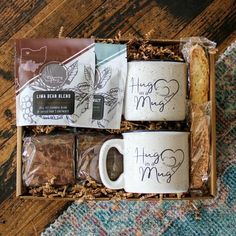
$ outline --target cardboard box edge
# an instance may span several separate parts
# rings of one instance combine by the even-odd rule
[[[142,199],[134,198],[130,198],[118,200],[115,201],[105,197],[97,198],[89,200],[84,200],[84,202],[95,201],[112,201],[114,202],[125,201],[123,200],[128,201],[160,201],[165,200],[163,201],[169,200],[173,201],[178,200],[186,200],[190,201],[195,200],[205,200],[214,199],[214,196],[210,195],[208,196],[203,196],[185,197],[178,198],[176,197],[164,197],[161,199],[157,197],[153,197]],[[26,195],[22,195],[18,197],[22,199],[28,199],[47,200],[53,200],[60,201],[64,200],[65,201],[81,201],[81,199],[79,198],[74,198],[64,197],[66,198],[58,197],[42,197],[44,196],[39,197]]]
[[[21,195],[22,193],[22,162],[21,158],[22,148],[22,136],[23,130],[21,126],[17,126],[17,154],[16,158],[17,158],[16,162],[17,166],[16,171],[16,195],[17,197]]]
[[[216,109],[215,92],[216,88],[215,87],[215,54],[214,50],[211,54],[211,52],[209,52],[210,66],[210,90],[211,110],[211,124],[210,128],[211,134],[211,143],[210,158],[211,176],[210,183],[211,181],[210,188],[211,194],[214,196],[216,196],[217,192],[216,177],[217,179],[216,168]]]

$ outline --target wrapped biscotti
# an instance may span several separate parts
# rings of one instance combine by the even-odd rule
[[[75,163],[74,159],[75,155],[75,138],[73,134],[59,134],[55,135],[43,135],[28,137],[24,137],[23,152],[22,158],[23,162],[23,181],[26,186],[40,186],[52,180],[54,185],[62,185],[71,184],[75,182]]]
[[[204,103],[208,101],[209,83],[209,66],[208,59],[204,50],[203,47],[197,44],[197,45],[192,46],[190,50],[190,59],[189,64],[190,70],[189,68],[190,78],[190,99],[192,103],[196,104],[200,104]]]
[[[189,63],[190,67],[190,99],[192,104],[191,109],[191,144],[192,142],[191,151],[191,187],[194,189],[198,189],[202,187],[204,183],[207,178],[209,163],[210,140],[209,139],[209,121],[207,116],[204,110],[204,104],[208,101],[209,85],[209,65],[207,57],[203,47],[197,44],[193,46],[190,50],[190,59]]]
[[[194,189],[198,189],[202,187],[204,183],[207,178],[209,162],[210,141],[209,138],[209,120],[204,109],[204,104],[208,101],[209,85],[209,64],[207,56],[203,47],[197,44],[190,48],[190,59],[189,63],[190,71],[190,90],[191,112],[191,187]]]
[[[210,83],[209,68],[208,50],[215,47],[215,43],[212,42],[204,38],[194,37],[190,38],[186,38],[182,48],[182,52],[186,61],[188,62],[189,68],[189,101],[190,107],[189,105],[190,117],[189,115],[191,126],[190,128],[191,132],[191,158],[190,183],[191,189],[202,189],[205,183],[207,183],[209,173],[208,172],[209,168],[210,148],[210,135],[209,131],[210,123],[210,110],[211,108],[209,98]]]
[[[200,189],[208,178],[209,159],[210,151],[210,141],[209,126],[210,118],[207,114],[207,109],[205,104],[201,106],[202,105],[196,105],[192,104],[191,109],[191,172],[190,170],[191,176],[191,188],[196,189]]]

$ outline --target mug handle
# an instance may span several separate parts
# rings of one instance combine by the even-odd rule
[[[124,143],[123,139],[112,139],[107,141],[105,141],[100,150],[99,157],[99,172],[102,182],[107,188],[112,189],[120,189],[124,188],[124,173],[123,173],[119,176],[117,180],[113,181],[108,176],[106,163],[108,151],[113,147],[115,147],[122,155],[123,153],[124,147]]]

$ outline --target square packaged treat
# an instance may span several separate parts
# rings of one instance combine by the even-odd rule
[[[22,159],[23,169],[23,179],[24,185],[29,186],[40,186],[52,180],[55,185],[62,185],[71,184],[75,182],[75,138],[73,134],[57,134],[55,135],[46,135],[27,137],[24,138]]]
[[[101,147],[103,143],[110,139],[121,138],[119,135],[90,133],[86,134],[87,133],[79,133],[77,137],[77,154],[76,175],[78,180],[86,180],[89,176],[97,182],[101,184],[101,180],[99,172],[99,155]],[[109,149],[107,160],[107,169],[109,177],[113,180],[116,180],[123,171],[123,156],[115,148]]]

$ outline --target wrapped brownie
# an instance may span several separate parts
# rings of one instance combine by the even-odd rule
[[[119,138],[120,136],[118,135],[90,133],[86,134],[79,134],[77,140],[77,158],[76,175],[79,180],[86,180],[87,177],[91,177],[97,182],[101,183],[99,172],[99,154],[101,147],[105,141],[109,140],[113,138]],[[113,180],[117,179],[123,171],[123,159],[121,154],[114,148],[109,150],[107,158],[107,169],[109,177]]]
[[[44,135],[28,137],[24,138],[22,159],[23,163],[23,181],[26,186],[40,186],[52,180],[55,185],[62,185],[71,184],[75,182],[75,163],[74,159],[75,155],[75,138],[73,134],[58,134],[54,135]]]

